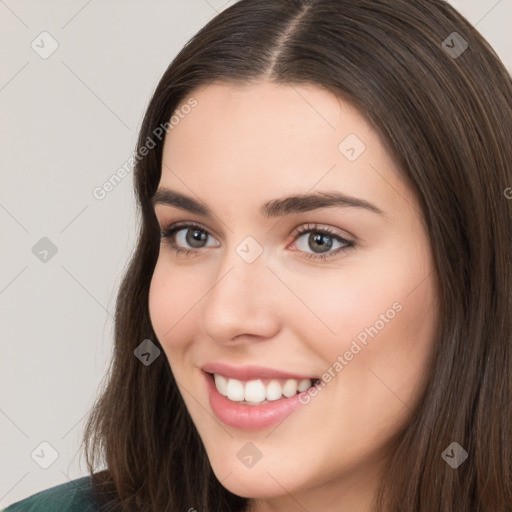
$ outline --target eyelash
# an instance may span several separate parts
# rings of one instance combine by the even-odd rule
[[[299,227],[296,232],[294,241],[305,233],[313,232],[327,235],[339,242],[345,244],[345,247],[341,247],[333,252],[322,254],[304,253],[307,255],[301,257],[308,259],[322,260],[326,260],[339,254],[355,247],[355,243],[343,238],[330,229],[325,227],[319,228],[315,225],[308,224]],[[179,231],[186,228],[194,228],[210,235],[207,230],[197,223],[190,222],[188,223],[179,223],[173,224],[160,232],[161,239],[170,245],[177,255],[181,253],[187,256],[199,252],[201,249],[187,249],[177,246],[173,239],[174,234]]]

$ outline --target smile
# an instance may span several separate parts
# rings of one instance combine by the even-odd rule
[[[257,430],[281,423],[293,412],[305,404],[299,400],[300,395],[319,382],[319,379],[295,379],[291,378],[285,379],[269,378],[254,379],[245,381],[217,374],[202,372],[205,378],[206,388],[211,408],[215,416],[224,424],[241,430]]]
[[[234,378],[229,378],[216,373],[213,376],[216,388],[219,393],[234,402],[238,402],[245,405],[256,406],[263,405],[273,401],[279,400],[284,397],[289,398],[294,396],[298,393],[308,390],[315,382],[311,379],[258,379],[246,381],[242,381]]]

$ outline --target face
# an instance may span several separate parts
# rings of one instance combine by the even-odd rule
[[[372,128],[354,108],[318,86],[279,85],[263,82],[244,87],[215,82],[192,93],[194,108],[181,108],[182,116],[166,136],[159,190],[168,190],[155,196],[155,213],[164,234],[150,287],[149,302],[151,321],[218,479],[230,492],[254,499],[251,510],[369,510],[379,470],[392,452],[391,438],[405,427],[422,393],[432,353],[437,311],[435,282],[429,240],[422,223],[420,206]]]

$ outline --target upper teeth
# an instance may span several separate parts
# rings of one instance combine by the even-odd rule
[[[287,397],[294,396],[298,391],[301,392],[305,391],[311,387],[312,383],[311,379],[304,379],[299,381],[295,379],[287,379],[283,384],[275,379],[270,380],[266,385],[259,379],[243,382],[239,380],[231,378],[227,378],[218,374],[214,374],[214,379],[217,391],[231,400],[240,402],[244,400],[253,404],[259,404],[266,400],[271,401],[280,399],[283,395]]]

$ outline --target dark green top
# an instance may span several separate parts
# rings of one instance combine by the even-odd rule
[[[85,476],[41,491],[11,505],[0,512],[99,512],[100,508],[95,501],[91,493],[91,485],[92,481],[90,476]]]

